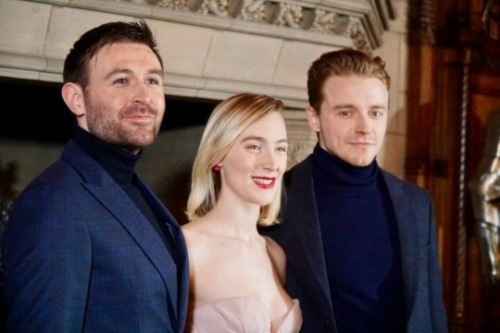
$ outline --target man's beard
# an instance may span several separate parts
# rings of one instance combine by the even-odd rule
[[[141,126],[140,124],[131,125],[131,124],[122,120],[127,117],[136,114],[150,114],[155,120],[158,115],[158,111],[146,106],[136,107],[130,107],[120,110],[117,118],[107,117],[107,115],[112,115],[115,111],[110,109],[106,106],[99,103],[95,103],[88,95],[86,98],[87,112],[87,122],[89,132],[105,142],[122,147],[127,150],[136,150],[141,149],[153,143],[159,131],[160,124],[149,124]]]

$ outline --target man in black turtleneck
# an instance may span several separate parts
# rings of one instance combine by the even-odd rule
[[[285,174],[286,198],[281,225],[263,232],[274,238],[287,253],[287,267],[286,288],[292,297],[299,299],[304,320],[301,332],[310,333],[334,332],[339,333],[447,333],[447,324],[442,292],[442,280],[439,266],[435,220],[431,197],[427,191],[393,176],[378,166],[376,157],[383,143],[388,119],[390,78],[380,57],[372,58],[359,51],[346,49],[325,53],[313,62],[308,72],[308,87],[309,105],[306,112],[310,128],[317,133],[318,142],[311,155]]]
[[[152,32],[144,21],[106,23],[83,34],[70,51],[64,63],[62,98],[76,117],[77,123],[74,138],[65,146],[60,158],[30,183],[17,199],[2,238],[2,263],[5,277],[4,296],[7,307],[7,332],[183,332],[187,313],[189,277],[185,242],[177,222],[152,191],[136,174],[134,170],[144,148],[152,143],[158,134],[165,109],[163,86],[163,64]]]

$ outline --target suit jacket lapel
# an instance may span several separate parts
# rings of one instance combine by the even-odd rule
[[[165,223],[173,243],[171,244],[175,253],[178,272],[177,278],[178,284],[178,298],[177,308],[179,311],[179,319],[177,323],[179,327],[178,331],[181,331],[184,324],[184,318],[181,318],[182,314],[187,313],[189,284],[189,271],[187,254],[187,250],[183,234],[178,223],[175,219],[159,199],[146,185],[139,177],[138,180],[138,185],[143,193],[145,194],[154,211],[161,217],[160,223]],[[160,267],[166,267],[160,262],[159,260]],[[166,277],[166,271],[162,274]]]
[[[409,198],[407,193],[402,190],[400,181],[396,182],[391,176],[384,172],[384,177],[389,191],[395,214],[398,227],[401,255],[401,259],[403,282],[405,297],[405,302],[407,306],[407,314],[412,312],[408,305],[415,304],[416,292],[419,278],[418,263],[420,250],[417,238],[417,233],[414,209],[411,198]]]
[[[332,304],[330,295],[330,291],[320,228],[317,212],[313,185],[312,170],[309,156],[304,162],[296,166],[290,175],[290,180],[287,190],[287,210],[286,214],[287,218],[294,221],[289,223],[300,242],[296,248],[291,251],[293,256],[297,258],[293,263],[299,271],[313,271],[313,278],[306,282],[310,283],[313,290],[320,289],[320,292],[314,291],[312,293],[324,296],[317,300],[319,303],[332,309]],[[303,259],[305,254],[306,260]]]
[[[83,153],[79,147],[74,143],[70,141],[63,152],[62,158],[72,165],[80,174],[84,180],[83,186],[113,214],[117,220],[128,232],[159,272],[163,279],[169,291],[177,290],[176,279],[168,278],[171,273],[168,268],[175,264],[166,248],[161,237],[128,196],[110,176],[104,171],[100,165]],[[173,303],[172,308],[177,309],[177,304]]]
[[[164,278],[166,282],[169,280],[167,267],[174,264],[172,258],[170,257],[161,237],[146,218],[144,217],[136,206],[115,182],[111,178],[101,186],[93,184],[85,184],[88,190],[115,216],[117,220],[129,233]],[[173,286],[174,290],[177,287]]]

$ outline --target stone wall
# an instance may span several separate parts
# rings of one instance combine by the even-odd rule
[[[290,166],[304,158],[314,146],[316,139],[307,126],[304,109],[307,104],[306,88],[306,72],[310,62],[324,52],[343,47],[354,47],[384,58],[392,78],[389,126],[385,144],[378,158],[379,164],[399,177],[404,178],[406,130],[407,12],[408,0],[367,0],[315,2],[311,1],[201,1],[172,1],[44,0],[38,1],[0,0],[0,78],[11,78],[44,82],[61,82],[63,60],[72,44],[84,31],[99,24],[113,20],[132,20],[139,17],[146,18],[153,28],[158,39],[165,66],[164,90],[167,95],[192,98],[220,100],[240,91],[264,93],[283,99],[287,108],[286,119],[291,147]],[[172,197],[172,191],[166,189],[187,173],[201,132],[203,127],[170,132],[161,136],[155,146],[147,153],[139,171],[161,196]],[[18,192],[42,169],[57,158],[63,146],[2,139],[0,132],[0,166],[13,161],[19,166],[14,187]],[[12,112],[5,108],[1,112]]]

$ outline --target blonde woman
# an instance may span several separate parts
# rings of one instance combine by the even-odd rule
[[[256,227],[277,224],[281,198],[282,177],[287,163],[287,136],[282,111],[284,107],[281,101],[267,96],[243,93],[226,99],[215,108],[204,131],[192,171],[192,185],[187,207],[187,215],[190,222],[184,225],[183,230],[187,243],[190,265],[190,308],[188,316],[188,332],[204,333],[209,332],[295,333],[299,331],[302,323],[302,315],[298,301],[291,298],[284,289],[286,257],[280,246],[269,238],[261,236]]]

